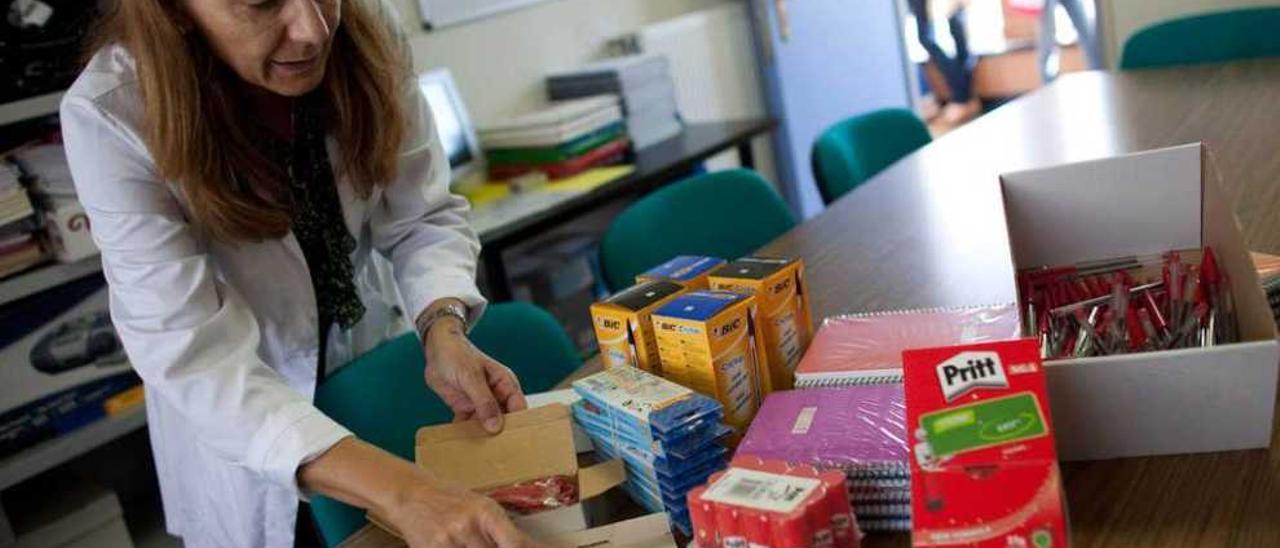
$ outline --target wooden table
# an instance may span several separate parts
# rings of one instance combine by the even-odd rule
[[[804,257],[816,318],[844,312],[931,306],[972,305],[1014,301],[1015,291],[997,177],[1003,172],[1096,158],[1204,140],[1214,153],[1241,222],[1248,247],[1257,251],[1280,253],[1280,62],[1262,61],[1163,71],[1143,71],[1120,74],[1086,73],[1065,76],[1052,85],[1002,107],[905,158],[816,217],[766,246],[761,252]],[[1064,465],[1074,546],[1280,546],[1280,436],[1273,436],[1271,450],[1116,460]],[[863,546],[907,546],[908,535],[870,535]]]

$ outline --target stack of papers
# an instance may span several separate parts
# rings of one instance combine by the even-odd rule
[[[718,402],[657,376],[633,367],[617,367],[575,382],[573,388],[583,399],[572,406],[574,419],[592,440],[597,452],[608,458],[619,458],[625,463],[628,478],[624,488],[634,500],[652,512],[667,512],[674,524],[688,534],[691,528],[686,496],[688,491],[704,483],[712,474],[725,468],[729,451],[720,443],[732,430],[722,423],[723,410]]]
[[[910,477],[909,454],[906,438],[906,414],[903,387],[899,384],[878,384],[838,388],[775,392],[767,398],[739,447],[737,454],[843,472],[848,479],[851,503],[860,527],[865,530],[908,530],[910,525]]]
[[[477,134],[486,152],[491,178],[499,180],[509,179],[533,172],[545,173],[551,180],[574,176],[591,168],[620,162],[627,151],[628,144],[623,123],[622,113],[616,97],[604,96],[555,103],[544,109],[481,129]]]
[[[637,55],[611,59],[589,64],[572,71],[553,75],[548,78],[548,94],[553,101],[607,94],[619,97],[626,117],[626,129],[635,149],[640,150],[679,134],[684,128],[678,113],[674,84],[671,77],[669,63],[665,57],[654,55]]]
[[[84,209],[78,199],[68,163],[64,146],[60,142],[24,148],[12,154],[14,161],[30,182],[30,192],[41,215],[41,224],[46,235],[45,241],[48,253],[59,262],[70,263],[99,254],[91,236]]]
[[[49,144],[25,148],[14,153],[13,159],[21,169],[32,181],[31,188],[32,193],[42,197],[75,198],[76,194],[64,146],[60,144]]]

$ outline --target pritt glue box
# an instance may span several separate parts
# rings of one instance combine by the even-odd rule
[[[1042,364],[1036,340],[1022,340],[907,351],[903,352],[911,474],[913,546],[966,546],[1046,548],[1068,546],[1068,532]]]
[[[593,304],[590,308],[594,329],[605,368],[624,367],[635,367],[661,375],[661,368],[650,313],[685,290],[682,286],[669,282],[659,281],[639,284],[612,296],[604,301]]]
[[[755,318],[756,308],[754,296],[718,291],[695,291],[680,295],[655,311],[652,315],[664,377],[717,400],[724,406],[724,421],[741,435],[755,414],[761,401],[760,376],[765,355],[757,350],[760,344]]]
[[[663,264],[637,276],[636,284],[659,280],[666,281],[678,284],[689,290],[702,290],[709,289],[708,276],[714,269],[725,263],[724,259],[702,256],[678,256]]]
[[[795,369],[813,337],[813,328],[807,291],[805,290],[803,261],[796,259],[747,257],[728,263],[712,272],[709,281],[711,288],[750,294],[756,297],[758,312],[758,327],[762,335],[763,351],[767,358],[768,370],[762,381],[765,394],[780,390],[787,390],[793,387]]]

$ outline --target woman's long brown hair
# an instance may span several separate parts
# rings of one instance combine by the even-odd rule
[[[144,137],[161,178],[179,183],[187,198],[194,224],[221,241],[256,241],[284,236],[290,228],[291,216],[287,174],[274,165],[254,143],[248,125],[253,118],[236,74],[215,57],[197,31],[184,32],[175,0],[117,0],[106,9],[90,51],[112,43],[121,43],[136,60],[136,70],[145,112]],[[401,91],[409,72],[408,61],[383,21],[370,13],[361,0],[342,1],[341,20],[334,37],[322,87],[329,103],[328,130],[339,146],[338,172],[348,178],[359,195],[367,197],[377,185],[389,184],[395,176],[399,152],[406,135],[405,112]]]

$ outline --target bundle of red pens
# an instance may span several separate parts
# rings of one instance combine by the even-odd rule
[[[1207,247],[1202,250],[1173,251],[1160,255],[1130,257],[1065,266],[1030,269],[1018,273],[1026,334],[1039,338],[1042,356],[1046,359],[1076,358],[1195,347],[1207,347],[1239,340],[1232,295],[1226,273],[1218,268],[1212,249]]]

